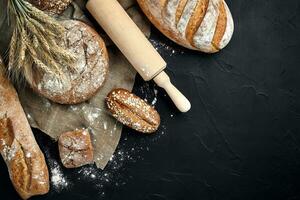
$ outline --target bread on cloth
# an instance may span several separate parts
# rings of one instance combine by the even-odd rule
[[[66,29],[65,41],[67,49],[75,55],[77,60],[72,64],[73,70],[68,69],[68,67],[63,68],[65,77],[62,79],[50,73],[45,73],[40,77],[37,75],[34,83],[29,83],[34,90],[41,95],[55,102],[62,104],[75,104],[83,102],[94,96],[104,83],[108,72],[108,59],[109,61],[107,50],[104,42],[97,32],[89,26],[82,22],[74,20],[66,20],[62,22]]]
[[[3,72],[3,64],[0,57],[0,152],[7,166],[11,181],[16,190],[23,199],[27,199],[35,195],[39,195],[47,193],[49,190],[49,175],[44,156],[35,139],[22,107],[19,101],[18,96],[12,84],[8,81]]]
[[[137,0],[142,10],[149,19],[162,33],[175,42],[187,48],[204,52],[209,53],[217,52],[225,47],[231,39],[234,29],[233,19],[230,11],[225,1],[223,0]]]

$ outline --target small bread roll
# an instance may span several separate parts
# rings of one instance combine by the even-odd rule
[[[208,53],[214,53],[225,47],[229,42],[233,34],[234,28],[233,18],[227,5],[224,0],[137,0],[141,8],[149,19],[162,33],[175,42],[187,48]]]
[[[36,74],[34,83],[29,83],[36,92],[53,101],[62,104],[73,104],[80,103],[89,99],[95,94],[104,83],[108,72],[108,53],[102,38],[90,27],[82,22],[73,20],[67,20],[62,23],[66,29],[65,39],[67,48],[76,56],[77,60],[73,65],[74,70],[70,70],[66,67],[63,68],[66,75],[64,79],[60,79],[52,74],[46,73],[41,76],[37,75]]]
[[[108,109],[115,118],[124,125],[125,125],[139,132],[144,133],[151,133],[155,132],[158,128],[160,124],[160,116],[158,112],[151,106],[146,102],[126,89],[118,88],[113,90],[106,96],[106,102]]]
[[[60,135],[58,142],[59,150],[60,157],[63,165],[67,168],[74,168],[82,166],[88,164],[93,163],[93,148],[91,139],[89,131],[85,129],[80,129],[78,130],[66,132]]]

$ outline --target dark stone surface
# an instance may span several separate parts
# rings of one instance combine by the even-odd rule
[[[237,1],[227,0],[235,21],[235,33],[230,45],[218,54],[208,55],[183,49],[172,43],[154,29],[152,39],[156,44],[160,41],[159,50],[169,63],[168,71],[174,82],[192,102],[192,110],[185,114],[179,113],[162,90],[158,89],[158,100],[156,107],[161,114],[162,126],[156,135],[144,136],[125,128],[115,157],[104,171],[97,170],[97,179],[83,178],[79,169],[63,171],[70,184],[67,188],[60,191],[52,187],[51,192],[47,195],[32,199],[54,199],[58,200],[77,199],[190,199],[211,200],[209,199],[232,200],[295,200],[300,199],[300,60],[299,52],[300,44],[300,1],[296,0],[241,0]],[[11,185],[4,162],[0,160],[0,181],[1,199],[18,199]],[[58,157],[57,144],[35,130],[38,141],[46,155],[49,164]],[[144,83],[138,76],[134,91],[142,97],[152,101],[154,97],[154,83]]]

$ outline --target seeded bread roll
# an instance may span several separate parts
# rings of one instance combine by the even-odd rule
[[[12,183],[16,190],[23,199],[27,199],[32,196],[44,194],[49,191],[49,176],[47,167],[44,156],[35,140],[34,136],[32,132],[24,112],[19,101],[18,96],[14,88],[6,78],[1,69],[3,69],[3,64],[0,57],[0,152],[6,163]]]
[[[108,72],[108,53],[102,38],[90,27],[82,22],[74,20],[67,20],[62,23],[66,29],[65,39],[67,48],[76,56],[77,60],[73,65],[74,70],[70,70],[66,67],[63,68],[65,72],[66,77],[62,80],[51,74],[47,73],[41,77],[37,75],[34,83],[29,83],[36,92],[53,101],[62,104],[75,104],[80,103],[89,99],[97,92],[104,83]]]
[[[225,47],[229,42],[233,34],[234,26],[233,19],[229,9],[225,1],[223,0],[137,0],[141,8],[149,19],[162,33],[175,42],[187,48],[208,53],[214,53]]]
[[[123,124],[137,131],[144,133],[151,133],[155,132],[158,128],[160,124],[160,117],[157,111],[153,107],[149,105],[143,100],[132,93],[124,89],[119,88],[113,90],[107,95],[106,102],[109,110],[116,119]]]
[[[29,2],[36,6],[38,8],[44,11],[47,11],[54,14],[61,14],[68,6],[73,0],[29,0]]]

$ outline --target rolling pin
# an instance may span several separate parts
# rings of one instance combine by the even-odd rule
[[[189,100],[172,84],[168,75],[164,71],[167,65],[163,59],[140,30],[124,10],[117,0],[89,0],[86,5],[87,9],[100,25],[132,65],[145,81],[154,80],[159,87],[164,88],[178,109],[182,112],[187,112],[191,107]]]

